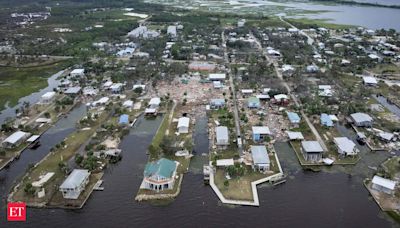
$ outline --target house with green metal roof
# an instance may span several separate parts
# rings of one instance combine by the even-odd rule
[[[144,179],[141,188],[156,191],[160,191],[173,188],[176,174],[177,167],[179,163],[178,162],[163,158],[156,161],[147,163],[144,170]]]

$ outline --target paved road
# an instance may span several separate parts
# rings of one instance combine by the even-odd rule
[[[300,34],[306,37],[307,37],[307,43],[315,48],[313,45],[314,41],[315,40],[308,35],[308,34],[301,30],[296,27],[290,23],[284,20],[282,16],[279,16],[279,19],[283,22],[290,26],[290,27],[298,30]]]
[[[229,79],[230,86],[233,94],[234,113],[234,117],[236,132],[237,138],[244,139],[241,136],[240,123],[239,114],[237,104],[236,92],[233,80],[233,77],[231,73],[230,66],[230,62],[229,62],[227,50],[226,45],[226,41],[224,33],[224,30],[221,34],[222,42],[224,49],[224,56],[225,64],[227,68],[227,71]],[[239,155],[242,156],[243,154],[243,148],[241,144],[238,148],[239,150]],[[243,144],[243,139],[242,141]]]
[[[256,42],[258,48],[263,54],[269,63],[272,63],[274,67],[276,73],[279,79],[281,80],[289,95],[297,107],[299,107],[301,111],[300,112],[302,116],[306,122],[313,133],[315,137],[325,151],[328,151],[327,147],[316,129],[307,116],[301,108],[301,106],[296,96],[291,92],[291,88],[283,78],[281,71],[279,69],[279,65],[275,59],[269,57],[265,50],[263,49],[261,44],[259,40],[251,33],[250,35]]]

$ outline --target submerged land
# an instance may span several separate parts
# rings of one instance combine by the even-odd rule
[[[0,169],[7,169],[26,149],[40,147],[40,136],[74,110],[81,108],[83,114],[74,125],[72,132],[48,151],[47,155],[38,162],[27,167],[24,175],[16,181],[8,195],[8,202],[23,201],[30,207],[78,209],[83,208],[93,191],[102,191],[103,175],[110,167],[116,166],[128,151],[120,149],[125,136],[133,132],[138,121],[160,119],[160,125],[149,146],[140,153],[147,154],[148,162],[143,168],[143,181],[127,201],[153,204],[173,202],[179,195],[194,155],[205,157],[202,181],[214,191],[219,201],[229,205],[260,206],[257,186],[278,186],[290,181],[279,156],[293,157],[304,170],[318,172],[343,172],[351,176],[359,175],[365,179],[364,184],[380,208],[396,219],[400,218],[399,166],[400,132],[400,33],[392,28],[375,30],[351,25],[338,25],[329,21],[292,17],[297,12],[287,11],[279,4],[268,8],[272,11],[267,15],[246,12],[257,6],[261,9],[267,5],[252,4],[239,7],[237,14],[225,10],[224,5],[243,5],[232,1],[204,4],[174,0],[160,5],[158,1],[149,0],[144,2],[77,3],[65,2],[1,9],[1,28],[10,32],[0,35],[0,106],[7,110],[18,104],[18,100],[46,87],[48,78],[59,71],[54,87],[16,108],[14,118],[6,118],[1,127]],[[200,155],[194,150],[196,127],[201,119],[207,119],[208,152]],[[291,151],[278,151],[276,144],[288,141]]]

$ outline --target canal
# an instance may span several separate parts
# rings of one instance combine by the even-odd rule
[[[370,198],[367,191],[361,184],[362,177],[358,178],[334,169],[321,172],[304,171],[300,166],[289,144],[284,142],[275,144],[275,148],[281,161],[284,170],[288,175],[288,181],[284,184],[273,187],[267,185],[258,189],[261,207],[237,207],[222,205],[209,186],[203,185],[203,175],[199,170],[207,159],[208,147],[207,118],[198,119],[194,136],[195,146],[195,155],[191,163],[191,167],[183,180],[181,193],[173,203],[162,206],[155,206],[145,202],[135,202],[134,198],[142,180],[142,174],[147,158],[146,151],[160,123],[162,118],[151,120],[140,118],[135,126],[122,141],[123,159],[118,163],[107,168],[103,177],[105,190],[100,192],[94,192],[83,209],[79,210],[43,209],[28,208],[27,223],[6,223],[3,215],[1,219],[1,227],[30,227],[148,227],[152,226],[171,227],[252,227],[256,226],[287,227],[388,227],[395,226]],[[9,186],[11,181],[16,177],[14,172],[23,173],[24,169],[23,164],[16,164],[11,166],[7,174],[2,173],[2,196],[6,195],[3,186]],[[54,142],[66,136],[70,129],[53,132]],[[19,162],[26,160],[25,164],[32,163],[39,158],[29,159],[22,156]]]

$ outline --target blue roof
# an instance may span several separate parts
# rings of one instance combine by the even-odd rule
[[[328,114],[322,113],[320,119],[322,125],[326,126],[331,127],[333,126],[333,122]]]
[[[172,176],[176,168],[176,162],[168,159],[162,158],[161,159],[153,162],[147,163],[144,170],[144,175],[145,177],[158,176],[164,178],[172,178]]]
[[[287,112],[287,116],[288,116],[290,122],[293,123],[300,123],[301,118],[300,117],[297,113],[291,112]]]
[[[119,124],[128,124],[129,122],[129,116],[126,114],[124,114],[120,116],[119,120]]]

